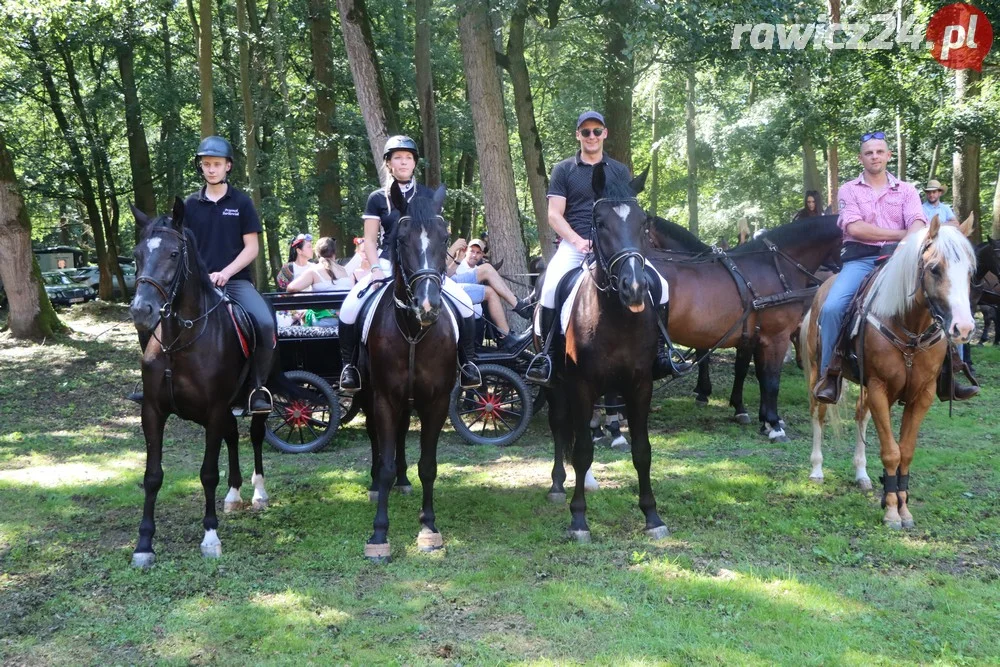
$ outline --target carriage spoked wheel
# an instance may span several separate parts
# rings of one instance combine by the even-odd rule
[[[288,380],[316,395],[315,400],[304,400],[300,398],[290,398],[275,392],[273,399],[274,409],[266,421],[265,438],[274,448],[287,453],[305,453],[318,451],[330,443],[337,431],[340,421],[340,403],[336,392],[327,381],[315,374],[305,371],[295,370],[284,373]]]
[[[456,386],[452,393],[449,413],[451,422],[456,431],[470,444],[504,446],[511,444],[525,432],[532,415],[532,403],[531,390],[517,373],[503,366],[492,364],[479,365],[484,384],[475,389],[466,389]]]

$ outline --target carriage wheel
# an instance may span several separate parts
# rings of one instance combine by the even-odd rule
[[[361,409],[361,402],[354,400],[355,396],[342,394],[338,394],[340,406],[340,412],[341,416],[340,421],[341,424],[349,424],[359,413]]]
[[[503,446],[511,444],[524,433],[532,415],[531,391],[518,374],[506,367],[492,364],[479,365],[483,383],[478,389],[466,390],[457,385],[452,393],[449,414],[453,427],[469,444]]]
[[[286,453],[303,453],[319,451],[331,442],[339,426],[340,404],[336,393],[327,381],[315,374],[299,370],[285,372],[286,379],[315,394],[317,399],[310,401],[274,393],[274,409],[266,421],[265,440],[275,448]]]

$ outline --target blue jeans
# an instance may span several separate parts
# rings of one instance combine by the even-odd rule
[[[871,257],[845,262],[840,273],[836,276],[819,315],[818,322],[820,327],[821,351],[820,378],[825,375],[834,353],[834,349],[847,308],[864,279],[874,270],[876,257]]]

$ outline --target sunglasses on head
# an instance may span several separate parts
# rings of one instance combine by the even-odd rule
[[[860,143],[864,143],[868,141],[873,139],[880,140],[886,140],[886,134],[881,131],[877,131],[864,134],[861,136]]]
[[[605,132],[605,128],[598,127],[593,129],[589,128],[580,129],[579,132],[584,138],[589,138],[592,134],[596,137],[600,137]]]
[[[299,234],[293,241],[291,245],[295,247],[301,244],[305,241],[312,242],[313,238],[311,234]]]

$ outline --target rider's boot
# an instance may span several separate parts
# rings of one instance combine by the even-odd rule
[[[132,392],[126,395],[126,399],[137,403],[141,405],[144,398],[144,394],[142,388],[141,379],[136,384]],[[149,341],[152,336],[152,332],[140,332],[138,335],[141,351],[144,352]]]
[[[519,351],[524,345],[527,340],[533,335],[530,330],[519,334],[509,332],[505,334],[500,334],[498,344],[498,350],[505,352],[510,352]]]
[[[483,382],[479,369],[474,362],[475,356],[475,316],[469,316],[461,319],[458,346],[458,354],[461,375],[460,384],[463,389],[474,389],[480,387]]]
[[[257,335],[257,344],[252,355],[254,387],[250,394],[248,401],[249,414],[270,414],[273,409],[273,397],[265,385],[271,372],[276,350],[271,345],[272,341],[266,341],[258,330]]]
[[[342,370],[339,381],[341,393],[352,395],[361,389],[361,383],[360,374],[355,364],[355,359],[358,340],[358,323],[349,324],[341,321],[339,325],[339,341],[341,354]]]
[[[841,372],[841,354],[836,350],[825,374],[820,378],[813,389],[813,393],[816,400],[821,403],[828,404],[834,404],[839,401],[842,383],[840,378]]]
[[[656,380],[671,376],[676,376],[686,372],[691,368],[691,364],[684,362],[676,365],[672,360],[667,342],[661,331],[658,335],[659,342],[657,356],[654,362],[652,370],[652,378]],[[669,302],[656,307],[656,314],[662,323],[664,331],[667,327],[669,312]]]
[[[555,327],[559,325],[556,321],[556,309],[542,306],[541,311],[541,334],[544,338],[543,348],[531,361],[525,374],[526,380],[530,383],[547,387],[553,386],[553,365],[549,353],[555,333]]]
[[[512,308],[513,312],[523,318],[530,321],[533,313],[534,305],[530,297],[518,299],[517,303]]]
[[[951,349],[951,358],[946,358],[937,382],[937,394],[940,401],[946,402],[952,399],[958,401],[968,400],[979,393],[980,389],[978,382],[972,374],[967,365],[961,358],[956,349]],[[957,378],[953,372],[953,368],[963,371],[972,384],[967,386],[958,383]]]

